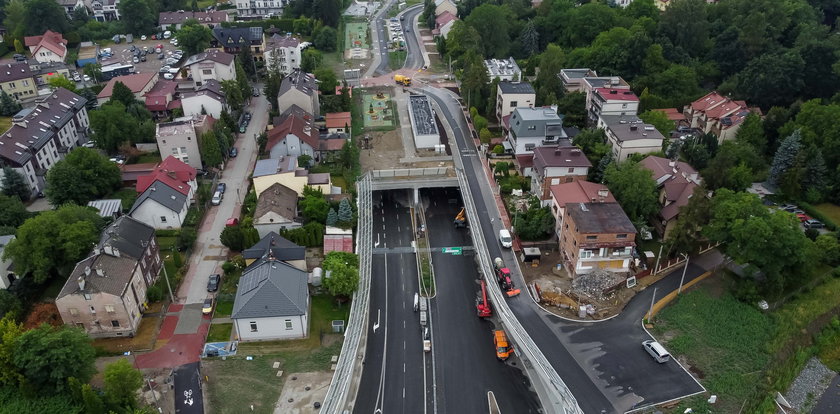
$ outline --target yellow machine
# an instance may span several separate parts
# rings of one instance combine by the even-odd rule
[[[404,86],[411,86],[411,78],[410,78],[406,76],[398,74],[394,76],[394,79],[396,83]]]
[[[454,220],[454,222],[455,226],[459,228],[466,227],[466,221],[465,208],[462,207],[462,208],[456,216]]]

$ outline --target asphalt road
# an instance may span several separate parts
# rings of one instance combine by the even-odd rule
[[[405,18],[401,21],[407,50],[407,56],[403,68],[412,69],[419,69],[424,66],[424,62],[418,37],[419,31],[418,27],[414,23],[416,16],[422,13],[423,7],[419,5],[408,9],[400,15]]]
[[[418,275],[415,255],[411,249],[413,237],[412,224],[408,201],[408,191],[375,192],[373,196],[374,205],[373,220],[375,245],[372,266],[369,318],[369,328],[363,372],[354,412],[367,414],[379,411],[386,413],[433,411],[432,376],[430,360],[422,349],[422,340],[418,314],[414,310],[414,295],[418,290]]]
[[[199,367],[199,362],[179,366],[174,372],[174,388],[175,412],[185,414],[200,414],[204,413],[203,400]]]
[[[547,315],[525,294],[508,299],[509,306],[533,340],[569,388],[583,411],[587,413],[602,413],[623,412],[635,408],[666,401],[702,391],[702,387],[674,361],[661,365],[654,362],[641,348],[641,340],[649,338],[639,323],[654,290],[649,288],[630,303],[622,316],[610,322],[591,324],[566,322],[559,318]],[[485,179],[480,177],[484,172],[480,159],[474,156],[461,156],[465,174],[470,186],[491,257],[502,257],[509,266],[517,260],[509,249],[502,250],[496,238],[500,222],[496,208],[488,209],[487,205],[494,202]],[[465,139],[466,123],[457,102],[445,92],[426,87],[429,96],[439,104],[446,119],[454,131],[456,144],[460,150],[476,151],[473,141]],[[679,269],[657,285],[661,293],[676,289],[681,271]],[[518,286],[524,286],[524,281],[517,267],[512,267],[513,275]],[[689,265],[686,280],[699,276],[698,269]]]
[[[371,53],[378,53],[380,57],[379,65],[375,69],[373,75],[376,76],[390,72],[389,65],[388,45],[389,41],[387,34],[386,24],[388,19],[386,13],[389,8],[395,4],[396,0],[389,0],[378,11],[371,20],[371,31],[375,33]]]
[[[462,205],[458,189],[426,189],[421,192],[431,249],[437,287],[436,295],[430,304],[434,329],[433,342],[438,394],[438,413],[479,413],[488,411],[487,393],[492,391],[502,413],[537,413],[539,408],[538,398],[529,388],[530,384],[519,368],[520,359],[513,357],[503,363],[496,358],[493,343],[494,322],[477,317],[475,303],[479,277],[473,251],[467,249],[463,255],[452,255],[441,251],[443,247],[472,247],[468,229],[455,229],[452,222]]]

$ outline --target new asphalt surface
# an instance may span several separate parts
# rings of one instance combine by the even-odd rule
[[[201,414],[204,412],[199,365],[199,361],[179,366],[174,372],[174,388],[175,412],[185,414]]]
[[[593,324],[568,322],[543,312],[526,293],[507,300],[509,306],[533,340],[569,388],[583,411],[587,413],[604,413],[623,412],[700,392],[704,389],[674,360],[664,364],[657,364],[642,350],[641,341],[650,337],[641,326],[640,321],[650,302],[653,289],[649,288],[633,299],[621,316],[611,321]],[[501,257],[509,266],[517,261],[512,251],[501,249],[496,237],[501,226],[497,210],[486,208],[495,202],[489,188],[480,158],[474,156],[475,146],[471,139],[465,139],[464,131],[468,131],[460,106],[447,92],[433,88],[424,88],[425,92],[438,103],[448,124],[452,127],[457,148],[465,153],[459,154],[481,221],[481,226],[491,257]],[[662,295],[677,288],[682,270],[678,269],[655,285]],[[690,264],[686,276],[686,281],[702,274],[703,269]],[[513,275],[518,286],[524,286],[524,281],[517,267],[512,267]]]

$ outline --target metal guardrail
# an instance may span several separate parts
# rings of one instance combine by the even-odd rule
[[[405,177],[443,176],[446,176],[449,170],[449,167],[431,167],[429,168],[409,168],[399,169],[377,170],[370,171],[374,179],[388,178]]]
[[[356,253],[359,257],[359,287],[353,297],[348,324],[343,344],[332,380],[325,396],[321,412],[328,413],[339,413],[347,410],[348,401],[355,370],[361,368],[365,347],[367,319],[369,307],[373,242],[372,237],[372,205],[371,174],[365,174],[357,183],[357,197],[358,219]]]
[[[524,354],[526,360],[531,362],[539,377],[531,380],[539,380],[545,387],[545,391],[550,395],[541,395],[544,410],[549,413],[584,414],[576,400],[555,369],[551,365],[513,313],[507,303],[495,280],[492,264],[481,227],[480,222],[469,185],[461,169],[456,169],[457,174],[462,190],[462,194],[469,222],[477,224],[470,227],[471,233],[485,280],[497,313],[506,329],[508,336],[517,346],[517,350]]]

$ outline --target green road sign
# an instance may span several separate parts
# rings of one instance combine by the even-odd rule
[[[461,255],[462,253],[462,247],[446,247],[442,248],[442,253],[449,253],[455,255]]]

